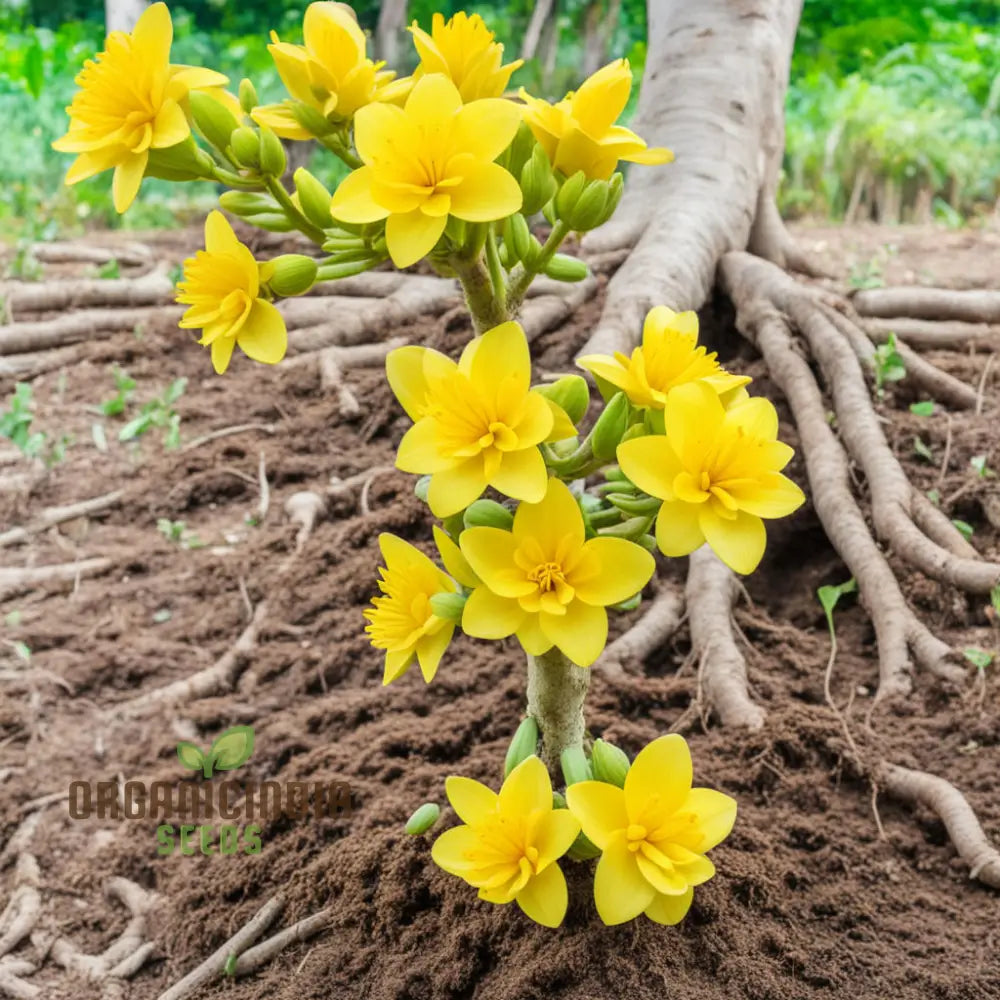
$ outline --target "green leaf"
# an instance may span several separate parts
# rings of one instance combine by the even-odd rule
[[[935,403],[930,400],[911,403],[909,408],[911,413],[919,416],[928,417],[934,414],[935,410]]]
[[[154,623],[159,624],[164,623],[170,620],[172,616],[171,610],[167,608],[161,608],[154,612],[152,619]]]
[[[185,768],[198,771],[203,769],[205,758],[201,749],[191,742],[185,741],[181,741],[176,748],[178,757],[181,763]]]
[[[252,727],[244,725],[229,728],[213,742],[211,750],[212,762],[216,770],[231,770],[240,766],[248,760],[252,753],[254,744],[254,732]]]
[[[913,444],[914,452],[920,457],[928,461],[933,461],[933,455],[927,444],[919,436],[914,438]]]
[[[987,457],[984,453],[983,455],[975,455],[970,458],[970,464],[981,478],[993,477],[994,473],[987,465]]]
[[[42,48],[37,35],[25,53],[23,66],[25,80],[28,90],[35,99],[39,98],[42,92],[44,84],[44,65]]]
[[[982,671],[989,667],[993,662],[995,657],[993,653],[973,647],[963,649],[963,655],[965,659]]]
[[[168,405],[172,404],[184,394],[186,387],[188,381],[186,377],[180,377],[172,382],[164,394],[164,402]]]
[[[990,590],[990,598],[993,609],[1000,615],[1000,584]]]
[[[932,488],[926,492],[927,498],[936,506],[940,506],[941,495],[939,489]]]
[[[120,264],[116,258],[112,258],[97,269],[97,276],[99,279],[110,280],[121,278]]]
[[[818,588],[817,595],[825,614],[831,636],[835,635],[833,612],[841,597],[846,594],[857,592],[857,582],[853,577],[839,585],[828,585]]]
[[[142,413],[124,426],[119,432],[118,439],[123,442],[134,439],[147,431],[153,426],[154,420],[152,415],[148,413]]]
[[[952,519],[952,523],[955,527],[963,536],[967,541],[971,540],[974,533],[974,528],[966,521],[958,519]]]
[[[15,641],[12,645],[17,656],[26,663],[30,663],[32,654],[29,646],[25,643],[21,641]]]

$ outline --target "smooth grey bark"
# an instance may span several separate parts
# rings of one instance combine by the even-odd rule
[[[401,49],[400,44],[407,17],[407,0],[382,0],[375,32],[375,48],[379,59],[385,61],[390,68],[394,68]]]
[[[106,32],[110,33],[114,31],[130,32],[147,6],[146,0],[105,0],[105,16]]]
[[[523,39],[520,57],[525,60],[533,58],[537,51],[544,27],[554,12],[555,0],[539,0],[535,6]]]
[[[593,0],[585,13],[585,33],[583,67],[581,76],[584,80],[602,67],[608,60],[609,47],[619,20],[621,5],[621,0]]]
[[[677,310],[697,308],[705,302],[715,281],[716,264],[726,251],[748,249],[753,235],[756,250],[778,263],[776,226],[782,226],[772,203],[783,151],[783,107],[791,52],[803,0],[656,0],[648,0],[648,58],[634,128],[651,146],[667,146],[675,153],[675,162],[662,167],[632,167],[616,220],[587,237],[584,246],[595,253],[631,246],[631,254],[610,282],[603,315],[581,354],[627,351],[638,341],[644,316],[654,305],[665,304]]]

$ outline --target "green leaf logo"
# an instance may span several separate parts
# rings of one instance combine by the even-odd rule
[[[202,772],[205,778],[210,778],[215,770],[234,770],[248,760],[252,753],[254,745],[254,732],[251,726],[240,725],[230,728],[217,737],[206,755],[197,745],[184,740],[177,745],[177,755],[182,765],[188,769]]]

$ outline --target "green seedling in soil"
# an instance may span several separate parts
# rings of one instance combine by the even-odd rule
[[[135,380],[120,366],[114,365],[112,369],[112,375],[116,390],[116,395],[100,403],[97,410],[106,416],[115,416],[123,414],[136,386]]]
[[[920,457],[929,462],[933,462],[933,456],[929,447],[920,436],[914,438],[913,444],[914,452]]]
[[[978,455],[970,457],[970,464],[977,473],[980,478],[994,478],[996,474],[986,463],[986,455]]]
[[[254,730],[251,726],[239,725],[227,730],[214,740],[207,754],[192,742],[184,741],[178,743],[176,749],[179,760],[185,768],[201,772],[206,779],[211,778],[214,771],[233,770],[245,763],[252,754],[254,743]]]
[[[989,668],[995,659],[994,653],[973,647],[963,648],[963,655],[965,659],[976,667],[980,674],[984,675],[987,668]]]
[[[933,488],[925,492],[927,497],[935,506],[940,506],[941,495],[939,489]]]
[[[181,520],[173,521],[166,518],[158,518],[157,523],[157,530],[169,541],[176,543],[186,550],[198,549],[204,547],[205,543],[200,540],[196,534],[186,529],[186,522]]]
[[[911,403],[909,408],[911,413],[919,416],[926,417],[932,416],[935,411],[935,403],[930,400]]]
[[[952,523],[957,530],[962,534],[966,541],[970,541],[974,534],[974,527],[965,521],[960,519],[952,519]]]
[[[14,651],[15,655],[25,663],[29,664],[31,660],[32,652],[30,647],[22,641],[8,641],[8,643]]]
[[[833,614],[834,610],[842,596],[857,592],[857,582],[853,577],[840,585],[828,585],[818,588],[817,595],[825,614],[832,642],[836,644],[835,628]]]
[[[856,262],[852,265],[849,277],[849,286],[855,289],[867,289],[884,287],[884,282],[881,263],[873,256],[868,261]]]
[[[43,276],[43,269],[41,264],[34,256],[32,252],[32,241],[21,241],[16,248],[6,271],[6,277],[24,281],[39,281]]]
[[[998,615],[1000,615],[1000,584],[991,589],[990,596],[991,606]]]
[[[111,280],[121,278],[121,270],[119,262],[115,257],[96,268],[96,277],[100,279]]]
[[[897,350],[896,338],[894,333],[889,333],[886,343],[876,346],[873,358],[873,362],[876,385],[876,391],[879,398],[884,397],[884,387],[886,383],[895,382],[905,379],[906,373],[905,362]]]
[[[0,410],[0,437],[6,437],[27,457],[41,459],[48,468],[64,460],[66,450],[72,439],[69,435],[63,434],[54,439],[44,432],[31,430],[34,418],[31,386],[27,383],[17,383],[9,403],[9,409]]]
[[[180,443],[180,415],[175,412],[173,405],[184,393],[188,380],[182,377],[174,380],[160,396],[144,404],[138,416],[129,421],[120,431],[118,437],[123,442],[136,439],[154,428],[164,428],[163,447],[168,450],[176,449]]]
[[[183,279],[183,266],[180,264],[176,264],[170,268],[168,272],[168,277],[172,284],[176,285]]]

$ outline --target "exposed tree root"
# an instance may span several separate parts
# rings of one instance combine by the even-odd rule
[[[913,286],[857,290],[852,297],[853,306],[861,315],[882,318],[906,317],[930,320],[946,320],[977,324],[1000,324],[1000,292],[979,290],[961,291]]]
[[[0,296],[5,302],[9,315],[25,312],[44,312],[86,307],[123,307],[127,308],[165,304],[172,302],[176,294],[174,283],[161,271],[154,271],[141,277],[112,279],[84,278],[42,282],[0,282]]]
[[[0,915],[0,957],[4,956],[17,947],[19,943],[30,935],[36,924],[39,916],[41,900],[38,888],[39,884],[39,868],[34,855],[25,852],[19,855],[14,878],[14,890],[6,907]]]
[[[659,592],[644,610],[642,615],[631,628],[606,647],[600,658],[594,666],[613,678],[622,676],[626,664],[640,662],[664,643],[676,630],[682,622],[684,614],[684,597],[678,590],[661,580]]]
[[[896,349],[902,358],[906,369],[906,378],[913,381],[926,391],[934,400],[956,409],[964,409],[975,410],[979,402],[979,393],[968,384],[944,371],[925,359],[901,339],[897,339]]]
[[[733,605],[740,591],[735,576],[706,545],[690,555],[686,595],[692,648],[700,663],[700,686],[709,709],[715,712],[723,724],[758,729],[764,724],[765,713],[748,695],[746,663],[735,642],[731,618]]]
[[[179,308],[158,306],[121,309],[91,309],[68,313],[46,320],[18,323],[0,327],[0,356],[37,351],[107,336],[125,330],[132,330],[156,319],[178,321],[182,315]]]
[[[864,318],[863,325],[870,338],[877,343],[884,343],[890,334],[894,333],[914,349],[938,349],[953,350],[969,347],[986,351],[1000,350],[1000,326],[992,326],[955,321],[945,322],[903,318],[892,319]]]
[[[936,813],[945,826],[952,841],[962,859],[969,865],[971,877],[1000,890],[1000,852],[989,843],[975,814],[965,797],[954,785],[942,778],[929,773],[887,763],[882,765],[876,772],[877,783],[893,796],[914,804],[920,804]]]
[[[290,945],[305,941],[323,929],[329,922],[332,912],[332,908],[326,908],[298,922],[239,955],[232,973],[238,977],[251,973],[273,959],[278,954]]]
[[[245,926],[221,946],[207,959],[178,982],[160,995],[159,1000],[184,1000],[195,993],[202,986],[221,977],[225,970],[226,964],[230,956],[238,956],[263,934],[266,929],[273,923],[284,906],[285,902],[283,895],[279,893],[266,903]]]
[[[84,517],[105,511],[117,505],[124,494],[124,490],[116,490],[106,494],[72,504],[44,509],[25,527],[16,527],[0,533],[0,548],[27,541],[32,535],[49,527],[80,517]]]
[[[277,427],[273,424],[267,424],[259,423],[246,423],[222,428],[205,434],[188,442],[179,449],[180,454],[189,452],[215,440],[243,433],[256,432],[272,435],[276,433]]]
[[[822,394],[809,365],[794,346],[786,315],[773,304],[774,286],[786,281],[797,287],[774,267],[743,253],[724,256],[720,268],[721,283],[737,307],[737,327],[761,351],[773,379],[788,401],[798,429],[814,506],[831,542],[858,581],[861,597],[873,621],[879,648],[879,698],[905,695],[911,688],[908,648],[923,667],[954,682],[963,679],[964,672],[951,662],[951,650],[919,621],[907,604],[895,576],[878,547],[851,492],[848,456],[829,424]],[[914,491],[879,432],[879,442],[865,444],[889,453],[889,460],[874,466],[874,476],[892,474],[894,463],[903,479],[907,506],[899,509],[899,520],[907,516]],[[851,349],[832,326],[825,335],[840,345],[838,359],[843,365],[843,352],[862,378]],[[842,413],[843,401],[838,399],[837,416],[847,445],[849,416]],[[865,408],[875,417],[867,391],[862,399],[851,398],[851,405]],[[874,506],[880,494],[867,468]],[[934,544],[909,520],[910,529],[929,545]],[[971,560],[946,552],[950,559]],[[813,304],[810,316],[821,315]]]
[[[83,242],[58,242],[35,243],[30,250],[31,255],[40,262],[57,264],[66,263],[85,263],[104,264],[115,260],[126,266],[144,266],[153,264],[154,254],[152,249],[144,244],[133,242],[113,247],[94,246]]]
[[[0,568],[0,600],[37,586],[55,582],[76,581],[86,576],[100,575],[112,567],[113,561],[104,557],[81,560],[73,563],[57,564],[35,567],[9,568]]]
[[[598,287],[598,281],[592,274],[582,281],[571,286],[560,294],[544,294],[529,298],[521,307],[519,319],[529,342],[561,324],[567,319],[582,305],[596,294]]]
[[[80,358],[81,351],[80,347],[70,346],[68,347],[22,353],[0,358],[0,378],[7,377],[27,381],[47,372],[55,370],[74,363]],[[4,327],[0,327],[1,333]]]

